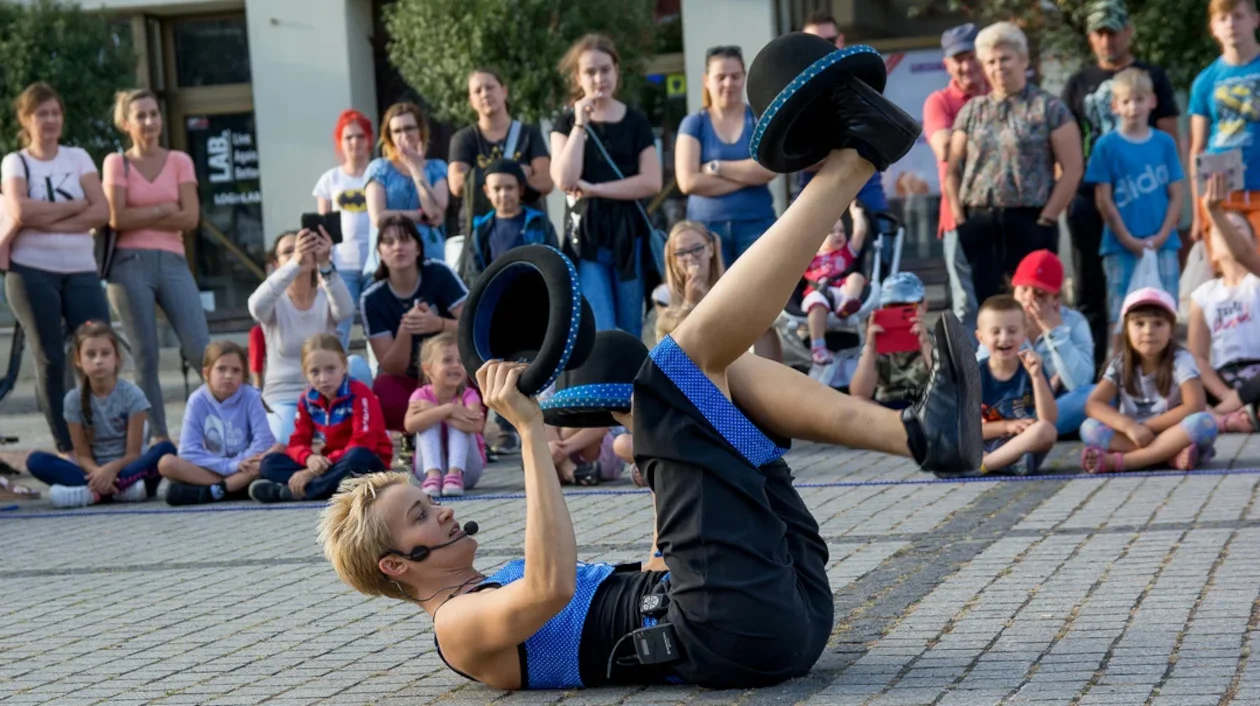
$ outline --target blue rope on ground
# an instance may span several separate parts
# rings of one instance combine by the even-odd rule
[[[798,488],[829,488],[976,483],[1093,480],[1114,480],[1134,478],[1193,477],[1260,474],[1260,468],[1240,468],[1236,469],[1207,469],[1191,471],[1162,470],[1158,471],[1133,471],[1118,473],[1093,475],[1084,473],[1025,476],[1007,476],[997,475],[961,478],[922,478],[877,480],[810,482],[793,484]],[[172,508],[168,507],[109,510],[97,509],[30,512],[0,516],[0,521],[7,520],[123,515],[142,515],[299,510],[315,509],[324,506],[322,501],[267,504],[248,503]],[[512,492],[462,496],[442,499],[444,504],[472,501],[505,500],[518,500],[526,498],[524,492]],[[576,490],[565,492],[565,496],[602,496],[645,495],[650,492],[646,487],[603,490]],[[0,506],[0,512],[20,508],[15,506]]]

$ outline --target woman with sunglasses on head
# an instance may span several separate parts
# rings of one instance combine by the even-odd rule
[[[707,50],[701,111],[684,118],[679,127],[675,151],[675,169],[680,189],[688,196],[686,218],[701,223],[721,239],[723,262],[732,263],[775,221],[773,198],[767,185],[776,175],[749,157],[749,145],[755,126],[752,110],[744,101],[745,66],[740,47],[718,46]]]
[[[551,137],[551,174],[557,186],[569,194],[563,249],[577,265],[582,288],[594,314],[597,330],[620,329],[637,336],[642,330],[644,291],[643,287],[644,245],[651,232],[637,201],[656,195],[661,190],[661,167],[648,117],[614,97],[619,84],[619,56],[611,40],[599,34],[582,36],[566,53],[558,69],[570,78],[575,103],[556,120]]]
[[[425,157],[431,130],[422,110],[415,103],[404,102],[391,105],[382,117],[380,143],[383,157],[372,160],[365,171],[367,207],[372,227],[367,257],[362,274],[371,281],[381,262],[378,245],[380,226],[390,216],[402,216],[413,222],[421,237],[424,254],[442,261],[445,244],[445,213],[448,203],[447,164],[442,160]]]
[[[64,120],[64,103],[56,91],[44,82],[30,84],[14,101],[23,148],[4,157],[0,170],[5,212],[11,217],[11,230],[0,232],[0,268],[8,266],[4,292],[15,317],[29,337],[37,374],[36,393],[59,453],[70,454],[73,450],[69,428],[63,417],[66,377],[66,331],[75,331],[88,320],[109,321],[109,307],[99,278],[92,231],[109,220],[109,210],[98,171],[85,149],[60,145]]]

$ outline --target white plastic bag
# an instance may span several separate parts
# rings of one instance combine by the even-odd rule
[[[1183,324],[1188,321],[1192,293],[1204,283],[1212,279],[1212,272],[1207,256],[1204,242],[1201,238],[1192,247],[1188,255],[1179,283],[1179,319]]]
[[[1163,286],[1160,278],[1157,254],[1154,249],[1146,248],[1140,258],[1138,263],[1133,272],[1126,292],[1126,296],[1139,289],[1149,287],[1162,290]],[[1121,333],[1123,325],[1123,321],[1117,321],[1115,328],[1115,333]]]

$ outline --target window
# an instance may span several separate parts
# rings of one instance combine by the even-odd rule
[[[244,15],[227,17],[183,19],[175,21],[173,26],[178,86],[183,87],[208,86],[249,83],[251,79],[249,50],[246,24]]]

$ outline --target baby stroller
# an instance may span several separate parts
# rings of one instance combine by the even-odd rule
[[[852,272],[860,272],[867,276],[868,284],[861,295],[862,303],[857,313],[844,320],[829,312],[825,338],[827,347],[835,360],[826,366],[814,365],[811,358],[807,314],[802,307],[807,281],[802,279],[775,324],[783,346],[785,363],[834,388],[847,388],[858,363],[865,337],[865,327],[862,323],[880,304],[880,284],[885,277],[899,272],[905,230],[899,219],[887,212],[877,212],[870,215],[873,237],[864,242]]]

